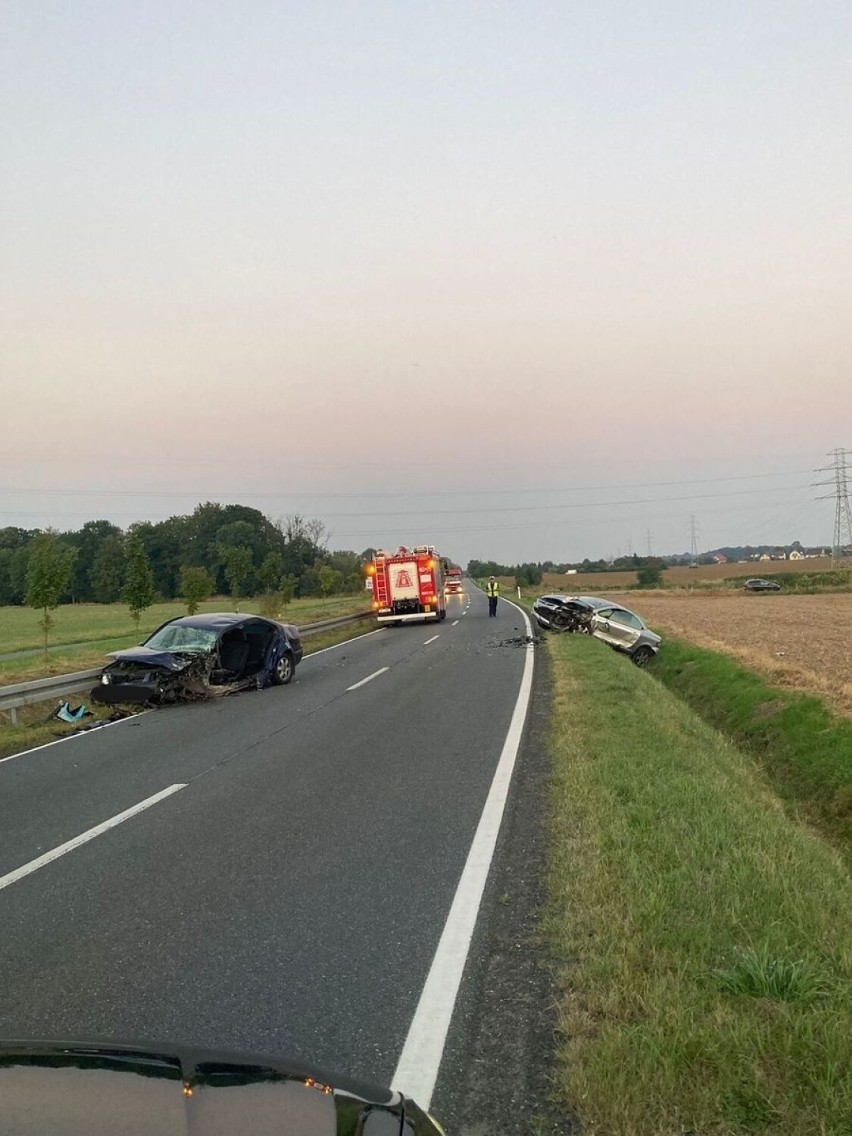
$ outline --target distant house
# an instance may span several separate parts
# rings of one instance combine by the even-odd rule
[[[769,561],[772,559],[769,553],[762,553],[759,557],[759,561]]]
[[[801,550],[793,549],[789,554],[788,559],[792,561],[792,560],[796,560],[796,561],[805,559],[805,555]]]
[[[721,553],[713,554],[713,559],[715,563],[720,564],[724,564],[728,563],[728,557]]]

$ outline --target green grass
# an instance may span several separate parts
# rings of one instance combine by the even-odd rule
[[[735,1136],[747,1133],[837,1136],[849,1132],[852,1098],[852,880],[836,850],[787,813],[755,763],[646,672],[587,636],[548,636],[553,685],[551,845],[545,931],[554,945],[559,971],[561,1036],[555,1082],[564,1109],[579,1118],[584,1132],[611,1136]]]
[[[833,841],[852,866],[852,721],[836,718],[818,698],[774,687],[730,657],[668,638],[649,672],[701,715],[703,719],[722,731],[755,756],[792,813],[797,811]]]
[[[107,653],[135,645],[161,624],[186,613],[185,605],[178,602],[154,605],[143,614],[138,635],[127,610],[123,605],[66,605],[56,610],[57,625],[52,634],[53,647],[46,663],[42,654],[0,661],[0,685],[8,685],[57,674],[101,666]],[[302,625],[367,609],[370,605],[361,594],[326,598],[307,598],[293,601],[277,615],[284,621]],[[0,653],[40,648],[37,614],[28,608],[0,607]],[[200,611],[222,611],[231,609],[232,601],[229,596],[200,605]],[[248,613],[261,613],[261,601],[243,601],[239,610]]]
[[[60,606],[53,614],[55,624],[50,636],[50,645],[80,644],[92,640],[123,639],[123,646],[131,645],[168,620],[186,614],[186,606],[180,601],[154,604],[141,615],[138,637],[126,605],[73,604]],[[0,654],[42,648],[42,632],[38,624],[39,613],[25,607],[1,606],[0,611]],[[288,622],[303,624],[369,608],[369,598],[359,594],[294,600],[281,612],[281,618]],[[219,597],[201,604],[199,610],[205,612],[235,610],[233,597]],[[239,601],[239,610],[248,613],[261,613],[261,599]]]

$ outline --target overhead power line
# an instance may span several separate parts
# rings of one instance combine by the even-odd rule
[[[813,473],[809,469],[698,479],[679,479],[663,481],[614,484],[580,485],[532,488],[442,489],[390,492],[315,492],[311,490],[279,492],[273,490],[228,492],[209,490],[170,490],[124,489],[4,486],[2,492],[22,494],[48,494],[54,496],[134,497],[180,499],[189,497],[204,500],[238,495],[242,498],[296,500],[308,497],[313,500],[428,497],[437,496],[499,496],[612,491],[673,486],[716,484],[797,476]]]
[[[459,509],[412,510],[381,510],[339,513],[323,513],[324,519],[351,519],[409,517],[415,513],[420,517],[428,516],[506,514],[516,512],[555,512],[581,509],[679,502],[785,492],[795,492],[808,486],[787,486],[756,489],[745,489],[706,494],[693,494],[662,497],[634,498],[615,500],[582,501],[552,505],[487,506]],[[37,514],[30,512],[3,512],[8,516],[58,516],[85,515],[79,512],[62,514],[56,513]],[[229,494],[223,496],[243,498],[244,494]]]

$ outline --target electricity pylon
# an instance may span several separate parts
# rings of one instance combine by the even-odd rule
[[[831,451],[829,456],[833,458],[833,466],[822,467],[818,472],[833,472],[833,478],[815,484],[819,486],[834,485],[834,492],[817,498],[819,500],[834,498],[836,503],[832,548],[832,565],[836,564],[842,559],[845,549],[852,548],[852,511],[849,500],[848,483],[847,458],[852,457],[852,453],[844,448],[840,447]]]

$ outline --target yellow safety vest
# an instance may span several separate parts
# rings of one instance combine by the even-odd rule
[[[500,590],[499,583],[497,580],[487,582],[486,591],[487,596],[492,597],[499,597]]]

